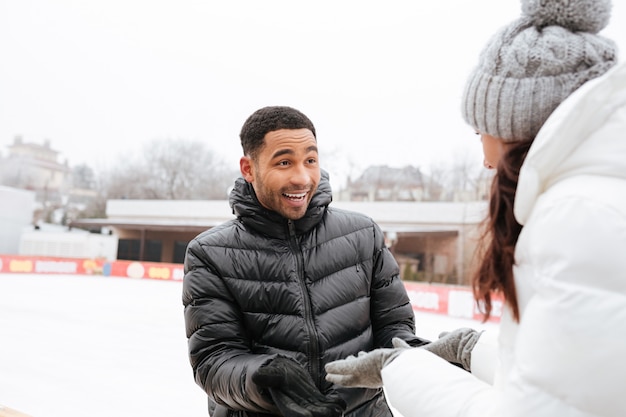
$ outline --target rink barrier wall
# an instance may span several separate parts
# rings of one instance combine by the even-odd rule
[[[0,273],[21,273],[93,275],[137,279],[149,279],[171,281],[182,281],[184,273],[183,264],[118,260],[110,261],[103,259],[87,259],[9,255],[0,255]],[[448,316],[483,321],[483,316],[474,300],[470,287],[405,281],[404,283],[412,306],[415,311],[447,315]],[[492,312],[488,322],[499,322],[503,303],[501,297],[495,294],[492,298]]]

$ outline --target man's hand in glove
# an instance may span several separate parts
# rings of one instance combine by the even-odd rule
[[[346,406],[345,402],[340,397],[324,396],[315,385],[309,373],[298,363],[294,360],[282,357],[277,357],[257,370],[252,377],[253,382],[259,386],[266,389],[283,416],[288,417],[341,417]]]
[[[471,353],[482,332],[477,331],[469,328],[461,328],[450,332],[443,332],[439,335],[439,339],[421,347],[422,348],[431,352],[450,362],[460,364],[466,371],[471,371]]]
[[[378,388],[382,386],[381,370],[401,353],[405,349],[411,347],[399,338],[394,338],[392,341],[394,348],[381,348],[368,352],[359,352],[358,356],[350,356],[342,360],[333,361],[326,364],[325,369],[327,373],[326,380],[339,385],[350,387]]]

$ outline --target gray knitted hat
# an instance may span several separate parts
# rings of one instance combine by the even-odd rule
[[[616,46],[614,42],[596,34],[608,24],[611,11],[611,0],[521,0],[522,16],[495,34],[481,53],[478,64],[470,76],[463,95],[462,112],[465,121],[478,131],[510,142],[533,139],[548,117],[560,103],[585,82],[604,73],[616,63]]]

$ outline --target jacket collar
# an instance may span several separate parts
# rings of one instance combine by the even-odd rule
[[[235,216],[247,226],[272,237],[284,239],[288,238],[288,230],[289,221],[276,212],[264,208],[259,202],[252,186],[242,178],[238,178],[233,189],[230,194],[229,202]],[[332,200],[332,193],[328,173],[322,169],[320,182],[304,216],[293,222],[297,235],[307,232],[321,221],[328,206]]]

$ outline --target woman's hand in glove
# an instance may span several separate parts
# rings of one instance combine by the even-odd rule
[[[411,347],[399,338],[394,338],[392,341],[394,348],[381,348],[368,352],[359,352],[358,356],[350,356],[342,360],[333,361],[326,364],[325,369],[327,373],[326,380],[333,383],[347,387],[353,387],[376,388],[382,387],[381,369],[394,359],[404,350]]]
[[[433,353],[449,362],[459,364],[467,371],[471,371],[471,353],[482,333],[470,328],[461,328],[450,332],[443,332],[439,335],[439,339],[434,341],[429,344],[420,347]]]
[[[404,350],[412,347],[399,338],[393,338],[393,348],[382,348],[367,352],[361,352],[356,356],[350,356],[342,360],[333,361],[326,364],[325,369],[327,373],[326,380],[339,385],[349,387],[382,388],[381,370],[399,355]],[[428,344],[415,348],[427,350],[452,363],[457,363],[467,370],[471,371],[471,353],[482,332],[467,328],[462,328],[453,331],[441,333],[439,339]]]

